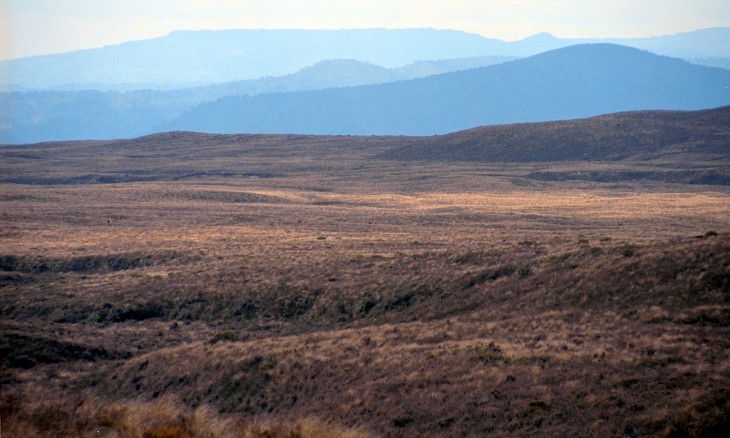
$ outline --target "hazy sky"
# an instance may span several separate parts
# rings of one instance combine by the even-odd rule
[[[314,28],[327,29],[373,27],[402,28],[425,27],[457,29],[506,40],[520,39],[545,30],[561,37],[627,37],[662,35],[718,26],[730,26],[730,1],[726,0],[397,0],[72,0],[0,0],[0,59],[61,52],[159,36],[180,29],[269,28]]]

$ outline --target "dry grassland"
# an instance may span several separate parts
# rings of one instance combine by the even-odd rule
[[[530,169],[476,166],[344,161],[324,171],[293,166],[278,176],[202,176],[183,180],[71,185],[0,185],[0,275],[3,436],[294,437],[365,436],[721,436],[730,426],[730,193],[722,186],[527,181],[519,176]]]

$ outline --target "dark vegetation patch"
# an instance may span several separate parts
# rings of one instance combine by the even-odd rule
[[[173,181],[212,177],[229,178],[233,177],[246,178],[273,178],[280,175],[269,172],[246,172],[208,171],[183,171],[172,169],[156,169],[152,170],[141,169],[124,172],[112,172],[105,174],[85,174],[51,177],[29,176],[19,176],[0,178],[0,183],[35,185],[74,185],[97,184],[115,184],[140,182]]]
[[[465,280],[461,285],[461,289],[464,290],[483,284],[489,281],[494,281],[500,278],[511,275],[517,271],[515,267],[510,265],[506,265],[493,269],[486,270]]]
[[[524,177],[536,180],[545,181],[567,181],[576,180],[581,181],[614,182],[644,180],[674,183],[711,185],[730,185],[730,174],[715,170],[655,171],[623,171],[619,170],[601,171],[584,170],[586,171],[542,171],[529,173]]]
[[[82,360],[87,361],[101,361],[131,358],[130,352],[118,351],[110,351],[103,348],[81,345],[71,342],[61,341],[40,336],[34,336],[17,333],[5,333],[0,338],[0,357],[5,365],[11,368],[31,368],[38,365]]]
[[[694,309],[688,312],[688,315],[679,316],[674,318],[674,321],[678,323],[714,327],[730,327],[730,308],[716,308],[706,309],[700,308],[698,309]],[[725,278],[726,284],[730,284],[730,275],[726,275]],[[724,290],[730,291],[729,287],[725,286]]]
[[[29,276],[16,272],[4,272],[0,274],[0,287],[8,285],[19,285],[33,281],[33,277]]]
[[[106,321],[113,322],[140,321],[148,319],[160,317],[164,315],[164,310],[161,305],[153,303],[142,303],[130,306],[126,306],[116,309],[112,309],[111,306],[102,306],[102,310],[94,315],[98,322]],[[103,311],[108,309],[108,312]]]
[[[123,175],[112,175],[87,174],[74,176],[48,177],[23,176],[0,178],[0,183],[38,185],[69,185],[92,184],[112,184],[133,182],[156,181],[162,179],[158,176],[154,175],[137,175],[133,174]]]
[[[27,256],[5,255],[0,256],[0,271],[38,274],[47,272],[54,273],[66,272],[85,273],[93,273],[128,270],[163,264],[175,259],[179,255],[173,252],[152,254],[142,253],[131,253],[85,256],[66,258],[29,257]]]
[[[188,200],[212,202],[235,203],[264,203],[281,202],[283,199],[273,196],[253,193],[234,191],[217,191],[207,190],[205,191],[189,191],[168,193],[165,197],[172,199]]]
[[[396,290],[393,294],[386,298],[381,300],[383,303],[376,303],[371,299],[367,299],[361,303],[357,313],[363,315],[373,311],[373,315],[380,313],[382,314],[397,310],[404,309],[425,301],[435,299],[445,292],[442,285],[438,284],[423,284],[421,285],[416,285],[406,290]]]

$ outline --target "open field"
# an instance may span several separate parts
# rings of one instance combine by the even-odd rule
[[[149,154],[164,153],[164,145],[130,143],[125,155],[99,143],[32,145],[23,152],[41,157],[4,160],[5,178],[34,178],[31,184],[0,184],[0,295],[2,378],[2,436],[281,436],[722,436],[730,427],[730,190],[725,186],[659,181],[540,181],[525,176],[542,170],[635,169],[659,164],[645,162],[506,164],[381,160],[371,158],[388,147],[354,141],[340,158],[335,143],[310,150],[250,148],[245,153],[192,138],[187,159],[149,160]],[[152,178],[105,183],[104,176],[143,174]],[[147,159],[134,158],[136,146]],[[18,147],[0,151],[18,155]]]

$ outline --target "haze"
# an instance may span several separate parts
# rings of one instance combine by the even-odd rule
[[[429,1],[413,0],[392,1],[380,0],[354,0],[345,2],[330,0],[303,1],[277,0],[264,2],[251,0],[224,0],[213,2],[198,0],[164,0],[152,2],[140,0],[117,1],[109,0],[0,0],[0,60],[62,52],[160,36],[179,29],[270,28],[334,29],[371,27],[456,29],[505,40],[515,40],[546,31],[562,37],[640,37],[671,34],[730,24],[730,6],[724,0],[649,0],[640,2],[629,0],[597,1],[568,0],[559,2],[488,0]]]

